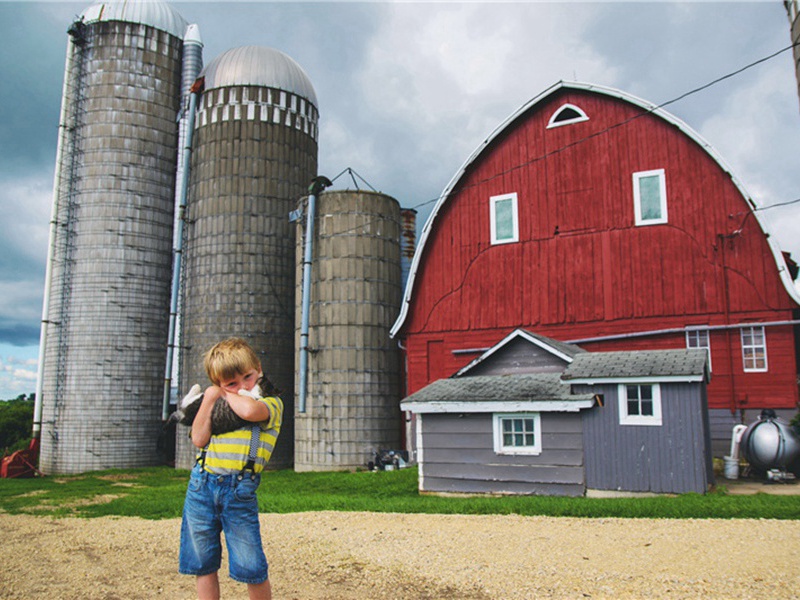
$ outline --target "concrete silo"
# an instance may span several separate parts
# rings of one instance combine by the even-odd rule
[[[210,62],[202,73],[205,89],[198,104],[187,207],[182,323],[181,393],[185,393],[193,383],[209,384],[201,362],[204,353],[215,343],[232,335],[246,339],[260,356],[265,373],[280,390],[285,406],[284,424],[270,464],[272,468],[292,467],[293,443],[294,333],[294,228],[288,217],[316,174],[318,149],[318,112],[316,94],[308,77],[295,61],[279,51],[265,47],[249,46],[231,49]],[[178,428],[176,467],[189,467],[194,454],[184,428]]]
[[[307,219],[299,219],[297,227],[298,261],[297,267],[298,305],[296,322],[299,349],[303,317],[301,302],[305,256],[310,256],[310,295],[308,321],[308,368],[305,374],[300,370],[298,378],[307,377],[306,383],[298,382],[297,389],[306,390],[304,399],[298,396],[295,427],[295,471],[351,469],[365,466],[379,449],[400,449],[401,427],[399,405],[401,397],[401,360],[396,342],[389,337],[389,331],[399,312],[401,297],[401,251],[402,221],[399,202],[384,194],[361,191],[328,191],[317,195],[310,255],[305,253]]]
[[[798,94],[800,97],[800,1],[796,0],[785,0],[784,4],[788,14],[790,25],[790,31],[791,41],[793,45],[793,56],[796,73],[796,77],[798,85]]]
[[[60,129],[42,333],[35,430],[40,427],[41,443],[40,469],[46,473],[73,473],[105,468],[126,468],[157,463],[156,445],[161,425],[161,399],[169,301],[174,186],[183,37],[187,24],[169,5],[159,2],[135,2],[94,4],[70,27]]]

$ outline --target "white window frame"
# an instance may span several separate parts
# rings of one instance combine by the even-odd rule
[[[494,413],[493,418],[493,426],[494,450],[496,454],[505,455],[538,455],[542,452],[541,433],[541,415],[537,412],[531,412],[527,413]],[[505,446],[503,442],[503,422],[509,420],[530,420],[533,419],[533,428],[534,444],[530,446]]]
[[[708,329],[688,329],[686,332],[686,347],[690,349],[703,349],[707,351],[708,369],[709,373],[712,371],[710,343],[710,333]]]
[[[490,197],[490,216],[491,244],[494,245],[510,243],[514,243],[519,241],[518,209],[518,198],[516,193],[509,193]],[[512,212],[512,224],[513,234],[511,238],[498,239],[497,234],[497,204],[501,202],[511,200]]]
[[[654,170],[638,172],[633,173],[633,191],[634,201],[635,223],[638,226],[642,226],[668,223],[666,185],[665,171],[663,168]],[[660,217],[648,219],[644,219],[642,215],[640,180],[646,178],[659,177],[660,211]]]
[[[583,110],[574,104],[566,103],[559,107],[552,115],[546,128],[548,129],[573,124],[580,122],[588,121],[590,119]],[[558,116],[566,110],[574,110],[579,116],[568,119],[557,121]]]
[[[622,383],[618,384],[618,396],[619,420],[621,425],[656,426],[662,426],[661,388],[659,383],[648,383]],[[653,416],[633,415],[628,415],[628,394],[627,390],[628,386],[642,387],[649,386],[652,390]]]
[[[740,335],[742,350],[742,359],[744,372],[768,372],[766,329],[762,326],[749,326],[740,328]],[[745,332],[749,332],[751,339],[755,338],[756,334],[760,335],[761,339],[761,343],[755,343],[745,344]],[[763,367],[757,365],[758,357],[752,354],[760,349],[763,351]],[[748,366],[749,364],[756,366]]]

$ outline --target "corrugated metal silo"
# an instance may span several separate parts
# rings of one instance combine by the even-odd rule
[[[310,80],[294,60],[275,49],[253,46],[231,49],[209,63],[201,75],[205,77],[205,90],[199,104],[194,138],[187,212],[182,330],[181,389],[184,394],[193,383],[209,384],[201,363],[204,352],[217,341],[230,336],[244,337],[260,355],[265,373],[280,390],[285,406],[284,425],[270,464],[271,468],[291,468],[293,452],[294,326],[294,230],[288,216],[317,172],[317,98]],[[178,433],[176,467],[189,467],[194,453],[182,427]]]
[[[107,468],[127,468],[157,463],[156,443],[161,426],[161,399],[169,300],[174,185],[177,132],[175,118],[179,107],[182,39],[187,22],[166,3],[102,3],[88,8],[70,29],[54,196],[53,220],[43,327],[43,359],[40,367],[41,437],[40,469],[47,473],[72,473]]]
[[[401,297],[401,270],[400,243],[402,232],[400,208],[397,201],[384,194],[360,191],[327,191],[317,196],[313,241],[309,327],[309,352],[305,412],[296,412],[295,471],[351,469],[363,467],[379,449],[399,449],[401,429],[399,403],[401,396],[400,357],[396,342],[389,337],[389,329],[399,313]],[[300,219],[297,226],[298,261],[297,270],[298,291],[302,285],[302,249],[305,242],[305,219]],[[299,337],[300,307],[298,302],[296,323]]]

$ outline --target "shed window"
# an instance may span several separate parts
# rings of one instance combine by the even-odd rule
[[[633,173],[633,186],[635,219],[636,225],[646,225],[667,223],[667,208],[665,174],[664,169]]]
[[[658,426],[662,425],[660,384],[619,384],[619,409],[621,425],[641,425]]]
[[[707,353],[708,369],[711,373],[711,358],[709,334],[708,330],[704,329],[700,330],[686,330],[686,344],[687,348],[704,349]]]
[[[755,326],[741,328],[741,337],[744,372],[765,372],[768,370],[765,331],[763,326]]]
[[[492,244],[500,244],[517,242],[519,238],[518,225],[517,193],[490,197],[490,217],[491,239]]]
[[[589,120],[589,118],[583,110],[577,106],[567,103],[558,108],[553,114],[550,119],[547,126],[548,129],[561,126],[572,124]]]
[[[495,414],[493,419],[494,439],[494,449],[497,454],[541,454],[541,422],[539,413],[513,413],[511,414]]]

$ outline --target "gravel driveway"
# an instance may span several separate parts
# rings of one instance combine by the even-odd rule
[[[769,520],[664,520],[590,519],[510,516],[458,516],[322,512],[260,516],[275,600],[360,599],[364,600],[590,598],[800,598],[800,522]],[[0,576],[0,598],[5,600],[50,598],[91,600],[178,599],[194,597],[194,580],[176,573],[180,520],[150,521],[132,518],[66,519],[0,514],[4,553]],[[223,599],[247,598],[246,588],[227,579],[227,565],[223,565]]]

